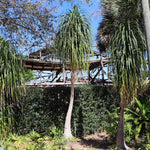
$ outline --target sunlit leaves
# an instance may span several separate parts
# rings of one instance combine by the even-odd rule
[[[87,69],[88,67],[88,62],[87,64],[88,58],[88,54],[94,53],[92,51],[91,45],[92,46],[92,36],[90,25],[90,23],[86,16],[80,12],[79,8],[75,5],[72,11],[70,10],[65,14],[61,17],[60,23],[58,27],[56,37],[55,43],[59,56],[63,59],[64,63],[66,61],[70,61],[70,63],[73,67],[75,69],[80,69],[82,68]]]
[[[0,3],[0,24],[1,28],[0,32],[2,36],[10,40],[11,43],[16,43],[16,47],[20,44],[25,47],[30,49],[34,46],[44,45],[49,44],[52,40],[54,31],[53,26],[53,24],[55,20],[54,13],[55,15],[55,8],[48,3],[47,1],[43,0],[39,1],[37,0],[33,1],[27,0],[21,0],[23,1],[17,0],[14,1],[10,0],[1,0]]]
[[[108,49],[108,51],[111,55],[113,65],[115,72],[115,79],[116,83],[119,87],[119,88],[123,102],[121,102],[125,105],[134,98],[137,94],[137,90],[140,85],[140,80],[141,82],[143,78],[142,73],[143,70],[146,70],[146,64],[144,54],[146,47],[142,32],[140,32],[140,28],[139,28],[138,24],[135,26],[131,26],[130,21],[127,21],[126,24],[121,24],[120,23],[119,28],[115,33],[115,34],[111,36],[110,45]],[[135,32],[135,28],[137,32]]]
[[[23,70],[20,61],[16,58],[15,54],[10,45],[7,41],[1,38],[0,39],[0,99],[1,105],[5,104],[7,102],[5,101],[9,102],[6,104],[10,104],[10,103],[15,101],[18,100],[19,96],[22,93],[23,89],[23,78],[22,74]],[[10,102],[7,101],[9,98]]]

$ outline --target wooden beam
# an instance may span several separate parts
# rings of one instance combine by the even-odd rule
[[[35,70],[44,70],[42,71],[46,70],[44,71],[51,70],[49,71],[54,70],[60,70],[62,68],[60,67],[45,66],[38,66],[30,65],[26,65],[24,66],[28,69]]]

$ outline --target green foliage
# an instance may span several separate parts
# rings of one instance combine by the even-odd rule
[[[27,89],[27,96],[25,97],[24,104],[24,108],[22,114],[22,118],[20,118],[19,131],[20,133],[25,134],[29,133],[31,129],[41,134],[42,135],[47,135],[48,132],[49,134],[49,127],[53,126],[53,125],[57,127],[58,129],[62,129],[63,131],[64,121],[65,115],[67,111],[68,104],[70,93],[69,94],[70,88],[66,88],[60,87],[60,88],[55,87],[53,88],[44,88],[46,89],[38,88],[31,88]]]
[[[110,149],[117,150],[122,150],[120,149],[119,149],[117,145],[114,145],[110,146]]]
[[[121,95],[122,105],[124,106],[134,99],[134,98],[137,94],[137,89],[140,85],[140,84],[143,79],[140,73],[146,70],[146,66],[144,54],[145,50],[145,42],[143,36],[143,35],[138,24],[135,24],[135,26],[132,26],[132,21],[131,23],[128,19],[123,25],[123,23],[119,25],[119,29],[112,35],[112,38],[110,42],[109,52],[111,55],[112,63],[114,64],[113,68],[115,71],[115,82],[119,88]],[[134,31],[135,27],[138,32]]]
[[[109,116],[107,117],[106,122],[107,122],[105,128],[106,133],[109,135],[110,135],[111,139],[114,140],[115,140],[117,134],[119,122],[119,108],[116,108],[114,112],[111,113],[108,111]],[[134,138],[135,132],[135,131],[131,122],[129,122],[128,118],[128,114],[125,113],[124,115],[125,127],[124,125],[125,136],[126,134],[125,138],[127,142],[129,142]]]
[[[42,149],[44,150],[46,146],[46,142],[45,144],[44,141],[35,141],[33,140],[32,142],[32,136],[30,139],[29,135],[25,136],[19,136],[15,134],[12,134],[8,137],[4,138],[1,144],[1,146],[8,150],[10,149],[11,150],[15,149],[22,150],[32,150],[36,149],[40,150]],[[31,133],[30,135],[32,135]]]
[[[111,113],[108,111],[108,115],[109,115],[107,119],[106,117],[107,126],[105,126],[105,130],[108,135],[110,135],[111,140],[112,139],[115,139],[117,134],[118,127],[119,121],[119,116],[118,109],[119,108],[115,109],[115,111]]]
[[[136,101],[134,108],[130,109],[127,109],[128,119],[128,121],[132,122],[133,128],[137,129],[136,130],[135,135],[136,140],[140,135],[144,135],[142,136],[146,135],[147,137],[147,141],[149,141],[150,127],[150,100],[145,101],[145,103],[141,103],[137,98]]]
[[[64,149],[66,143],[63,137],[59,133],[61,132],[54,126],[53,126],[50,131],[50,133],[54,132],[52,133],[56,136],[45,136],[43,137],[38,134],[38,133],[33,130],[28,133],[29,134],[24,135],[10,134],[7,136],[2,138],[0,142],[0,145],[6,149],[9,150],[17,150],[15,149],[22,150],[35,150],[35,149],[39,150],[43,150],[60,149]]]
[[[0,37],[0,65],[1,63],[0,68],[0,100],[2,105],[9,104],[14,101],[18,100],[19,97],[23,91],[22,84],[23,86],[23,78],[22,74],[23,68],[21,65],[21,63],[17,58],[15,55],[15,53],[11,47],[11,45],[5,40]]]
[[[35,76],[33,71],[26,69],[25,70],[23,75],[24,77],[24,79],[27,83],[27,81],[31,81],[31,80],[35,79]]]
[[[90,26],[90,22],[84,13],[80,11],[79,6],[75,5],[74,6],[72,11],[70,10],[61,17],[59,25],[57,31],[56,35],[55,44],[59,58],[60,56],[64,62],[64,63],[68,63],[68,62],[65,61],[69,61],[69,63],[69,64],[73,70],[82,68],[87,69],[88,67],[88,54],[93,54],[92,47],[92,41],[91,35],[92,35]]]
[[[105,119],[107,115],[107,110],[113,111],[116,106],[118,103],[117,99],[114,96],[113,89],[112,87],[94,86],[83,86],[80,88],[75,90],[77,90],[75,93],[75,102],[74,106],[72,123],[76,131],[74,130],[75,135],[80,136],[81,136],[92,133],[98,132],[103,130],[106,125]],[[77,98],[76,96],[79,92],[79,96]]]
[[[58,141],[58,137],[55,139],[51,137],[47,136],[48,137],[41,137],[37,132],[33,131],[32,130],[29,134],[22,136],[20,136],[16,134],[11,134],[8,136],[1,139],[0,144],[3,147],[8,150],[36,150],[44,150],[59,149],[63,149],[65,145],[65,143],[63,139],[64,138],[60,136]]]
[[[38,133],[33,130],[28,134],[26,135],[31,138],[33,141],[37,140],[40,136]]]
[[[15,43],[15,46],[19,47],[18,48],[19,52],[21,52],[20,48],[24,49],[25,50],[29,49],[33,52],[38,45],[39,43],[43,43],[43,45],[47,43],[51,44],[50,43],[52,36],[54,33],[53,24],[55,21],[56,16],[54,16],[54,11],[55,7],[48,2],[50,0],[46,1],[39,1],[35,0],[27,1],[17,0],[15,1],[15,5],[10,1],[12,0],[8,0],[6,4],[6,1],[1,1],[0,10],[0,18],[3,18],[0,23],[1,27],[2,35],[7,38],[9,38],[10,42]],[[15,17],[19,15],[22,18],[18,17]],[[33,45],[31,46],[27,45],[29,44]],[[3,7],[4,8],[6,9],[4,11]],[[44,48],[44,47],[45,46],[41,47]],[[9,7],[8,5],[9,2]]]
[[[147,144],[146,146],[146,150],[149,150],[150,148],[150,144]]]
[[[15,123],[14,116],[12,108],[7,108],[7,109],[3,107],[1,107],[0,116],[0,138],[1,138],[8,135],[9,133],[13,132],[14,124]]]
[[[133,108],[133,106],[125,109],[124,119],[125,123],[125,129],[126,141],[129,142],[132,140],[134,140],[142,146],[142,143],[147,144],[145,143],[149,144],[150,142],[149,138],[150,130],[150,109],[149,111],[150,105],[150,99],[145,97],[139,97],[141,100],[136,99],[136,101]],[[109,115],[106,121],[107,121],[105,129],[107,133],[111,136],[112,140],[116,138],[118,123],[119,125],[119,108],[112,112],[113,113],[108,112]],[[144,101],[141,99],[144,98]],[[139,142],[139,138],[141,139]]]
[[[18,126],[18,130],[20,134],[26,134],[33,130],[37,132],[41,135],[48,135],[55,138],[56,134],[61,135],[64,129],[64,124],[65,118],[69,103],[70,95],[70,87],[52,87],[50,88],[44,88],[46,89],[38,88],[31,88],[27,89],[27,95],[24,100],[24,108],[22,113],[22,117],[20,118],[20,122]],[[101,131],[103,130],[106,124],[105,119],[107,115],[108,117],[107,110],[112,112],[115,107],[119,105],[117,96],[114,94],[113,87],[93,86],[84,86],[80,87],[75,87],[75,99],[72,120],[72,129],[75,136],[80,136]],[[55,127],[56,125],[56,129],[54,129]]]
[[[0,125],[1,129],[0,132],[1,136],[7,135],[10,131],[11,132],[15,130],[16,121],[15,123],[14,113],[15,111],[14,110],[17,102],[22,95],[24,91],[23,73],[22,73],[24,69],[21,65],[21,63],[19,59],[15,56],[15,51],[12,49],[10,44],[5,40],[0,37],[0,107]]]
[[[63,134],[63,132],[57,128],[55,127],[57,126],[51,125],[53,126],[49,127],[49,136],[53,137],[55,139],[60,138]]]

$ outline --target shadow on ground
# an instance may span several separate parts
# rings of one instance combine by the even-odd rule
[[[91,150],[93,148],[97,150],[111,150],[110,146],[114,144],[109,138],[109,136],[104,132],[100,132],[102,133],[89,135],[88,136],[80,138],[80,139],[77,140],[79,141],[72,142],[74,141],[67,143],[66,148],[69,149],[74,148],[72,149],[79,150]]]
[[[95,139],[93,138],[89,139],[91,138],[86,139],[82,138],[81,140],[81,144],[87,146],[85,147],[89,147],[99,149],[110,149],[110,147],[113,143],[109,141],[106,137],[102,137],[101,135],[100,139]]]

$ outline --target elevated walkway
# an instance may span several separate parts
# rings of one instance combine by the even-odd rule
[[[70,69],[69,62],[64,66],[63,62],[58,58],[56,59],[54,56],[52,59],[52,55],[54,50],[52,49],[50,50],[42,49],[35,52],[29,54],[27,59],[23,59],[24,64],[27,69],[34,70],[36,71],[36,79],[25,84],[28,86],[38,86],[42,87],[49,86],[54,86],[58,85],[63,86],[69,86],[70,84]],[[83,71],[77,71],[76,76],[76,85],[90,84],[103,83],[103,84],[108,83],[107,80],[109,80],[109,76],[108,79],[103,79],[109,74],[105,71],[108,70],[103,68],[108,67],[108,64],[109,60],[103,55],[98,52],[94,52],[94,57],[89,58],[89,72],[88,74],[84,73],[81,72]]]

